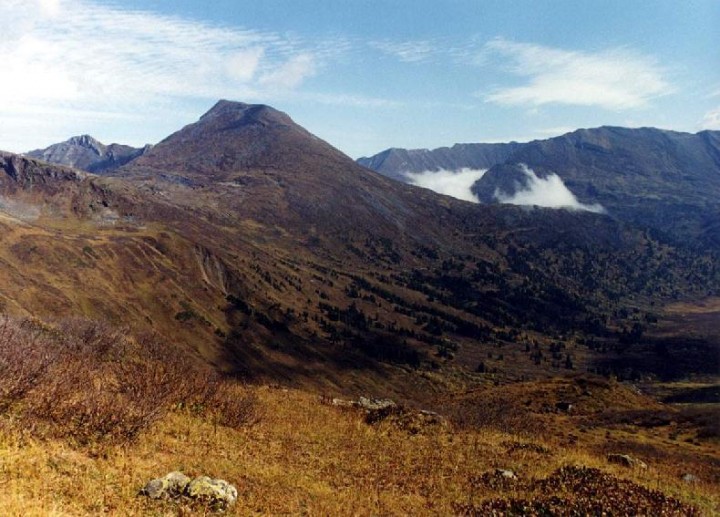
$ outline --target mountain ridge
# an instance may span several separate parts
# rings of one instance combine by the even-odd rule
[[[470,169],[486,169],[505,160],[522,145],[515,142],[495,144],[474,144],[470,143],[462,144],[455,144],[451,147],[442,147],[434,149],[411,149],[391,148],[370,157],[363,157],[356,160],[359,164],[383,174],[393,179],[404,181],[406,173],[417,173],[426,171]]]
[[[713,245],[717,241],[712,232],[720,212],[720,132],[707,130],[695,134],[651,128],[627,128],[616,126],[602,126],[598,128],[576,130],[557,137],[519,144],[507,155],[501,156],[471,188],[472,193],[484,204],[499,203],[498,194],[503,193],[502,199],[512,201],[513,196],[531,186],[521,164],[531,168],[540,180],[556,175],[580,202],[589,205],[599,204],[609,210],[612,215],[626,221],[667,233],[677,239],[696,239],[701,243]],[[403,162],[387,158],[387,150],[364,162],[377,168],[381,173],[401,181],[411,181],[405,174]],[[472,165],[469,160],[453,148],[439,148],[454,159],[455,170]],[[400,156],[403,150],[394,150],[391,155]]]
[[[43,149],[37,149],[23,154],[26,156],[42,160],[49,163],[69,166],[97,174],[103,174],[118,168],[147,152],[151,146],[147,145],[141,148],[137,148],[117,143],[105,145],[88,134],[71,137],[66,141],[51,145]]]

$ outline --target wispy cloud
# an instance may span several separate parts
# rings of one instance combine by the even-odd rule
[[[480,94],[486,101],[503,105],[531,105],[558,104],[601,107],[610,111],[643,107],[652,99],[672,92],[673,88],[665,77],[665,71],[652,57],[640,54],[624,47],[596,52],[571,51],[533,44],[521,43],[500,39],[496,39],[486,44],[485,51],[508,62],[510,74],[526,79],[523,84]]]
[[[525,205],[587,211],[604,214],[605,210],[600,204],[582,204],[567,187],[557,174],[551,174],[541,179],[532,169],[523,164],[519,164],[521,169],[525,176],[525,185],[516,184],[515,193],[506,193],[496,189],[494,196],[499,202],[517,205]]]
[[[274,69],[262,75],[259,80],[260,85],[282,90],[293,89],[297,87],[307,78],[315,74],[316,70],[316,64],[315,59],[311,53],[304,53],[293,57],[286,62]]]
[[[24,109],[67,110],[79,117],[102,113],[122,113],[140,106],[189,99],[210,101],[226,97],[247,100],[267,100],[269,92],[286,92],[299,88],[320,66],[314,47],[271,32],[222,27],[196,21],[144,11],[127,10],[87,0],[0,0],[0,14],[4,27],[0,45],[0,60],[3,64],[3,79],[0,83],[0,115],[3,119]],[[325,53],[318,43],[318,53]]]
[[[556,127],[543,128],[535,130],[536,134],[545,138],[550,137],[563,135],[571,132],[577,129],[577,128],[570,126],[558,126]]]
[[[369,45],[385,54],[393,56],[403,62],[412,63],[424,61],[430,58],[440,51],[436,42],[424,40],[402,41],[382,40],[380,41],[371,41]]]
[[[364,108],[398,108],[405,105],[403,102],[391,99],[361,95],[337,93],[330,93],[300,92],[293,95],[298,99],[325,105]]]
[[[426,171],[418,173],[405,173],[406,178],[410,184],[430,189],[438,193],[454,197],[463,200],[478,203],[478,200],[471,190],[472,185],[477,181],[485,174],[486,170],[464,168],[457,171],[442,170],[432,171]]]
[[[703,118],[699,125],[701,130],[720,130],[720,107],[711,110],[706,113]]]

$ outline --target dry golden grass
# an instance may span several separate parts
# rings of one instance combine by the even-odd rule
[[[147,481],[172,471],[223,478],[237,486],[241,498],[230,512],[238,515],[261,514],[379,515],[454,514],[485,515],[489,509],[521,508],[531,503],[542,509],[570,507],[596,514],[592,505],[619,504],[609,509],[616,514],[696,514],[695,508],[709,516],[720,512],[720,449],[715,435],[701,436],[693,420],[626,385],[602,379],[578,376],[481,388],[436,398],[437,408],[451,419],[424,416],[408,407],[366,415],[360,409],[335,406],[311,391],[244,385],[216,376],[152,337],[134,338],[104,325],[75,319],[53,327],[33,320],[2,319],[0,329],[0,515],[192,515],[210,512],[208,508],[181,503],[151,501],[137,494]],[[628,453],[650,464],[648,469],[629,469],[607,462],[608,453]],[[495,469],[512,469],[520,479],[510,482],[496,475]],[[557,401],[574,404],[571,412],[556,408]],[[699,478],[691,484],[680,479],[687,472]]]
[[[240,498],[229,514],[248,515],[258,514],[363,515],[453,514],[460,505],[478,504],[487,499],[532,497],[537,494],[525,486],[493,487],[476,482],[484,474],[500,467],[515,470],[521,481],[545,478],[562,465],[592,466],[695,505],[707,516],[720,512],[717,480],[704,479],[689,486],[645,456],[650,466],[646,471],[633,471],[611,464],[580,442],[570,447],[538,435],[534,441],[548,451],[533,447],[517,447],[517,436],[490,430],[461,430],[450,427],[432,427],[413,435],[396,427],[389,419],[371,427],[358,413],[323,404],[317,396],[305,392],[265,387],[234,387],[239,400],[250,393],[256,398],[257,421],[236,429],[220,426],[216,420],[184,410],[170,413],[131,444],[97,449],[72,447],[64,440],[35,438],[6,418],[0,431],[0,505],[3,515],[202,515],[206,510],[153,501],[137,496],[138,490],[150,479],[178,469],[189,475],[207,475],[226,479],[238,487]]]

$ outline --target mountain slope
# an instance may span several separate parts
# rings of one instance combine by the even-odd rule
[[[416,198],[416,191],[360,167],[351,159],[293,122],[287,115],[267,106],[220,101],[195,123],[189,125],[165,139],[143,156],[115,172],[115,176],[146,184],[149,189],[157,188],[158,182],[171,191],[176,201],[204,210],[219,200],[227,209],[223,217],[251,218],[297,231],[310,238],[316,234],[347,236],[347,232],[362,231],[395,236],[406,228],[418,229],[406,238],[434,239],[438,236],[435,228],[423,225],[416,210],[423,202]]]
[[[712,253],[699,253],[640,231],[604,215],[554,210],[528,210],[520,207],[473,205],[389,180],[358,165],[272,108],[220,101],[209,113],[110,175],[99,177],[7,154],[0,163],[0,187],[3,234],[1,299],[6,309],[43,318],[78,314],[131,326],[135,332],[154,331],[180,346],[192,348],[216,367],[249,376],[357,391],[376,387],[420,398],[438,380],[419,380],[415,369],[439,372],[471,382],[481,379],[486,368],[511,378],[553,374],[570,358],[575,368],[596,369],[624,351],[620,342],[639,338],[652,317],[652,306],[673,298],[693,298],[719,292],[720,262]],[[693,360],[691,368],[703,371],[716,365]],[[507,362],[497,349],[513,350]]]
[[[64,142],[52,145],[44,149],[40,149],[28,152],[26,156],[50,163],[69,166],[94,173],[103,173],[117,168],[140,156],[148,150],[149,146],[142,148],[134,148],[129,146],[118,144],[105,145],[88,135],[83,135],[70,138]]]

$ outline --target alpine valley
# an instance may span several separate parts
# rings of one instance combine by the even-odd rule
[[[129,336],[153,335],[200,368],[257,385],[293,388],[292,392],[260,391],[261,403],[277,410],[283,396],[305,409],[315,403],[305,393],[386,397],[439,412],[463,429],[487,425],[526,437],[544,429],[570,448],[581,432],[592,450],[604,457],[608,443],[700,473],[704,484],[697,501],[679,497],[706,510],[718,503],[710,494],[720,481],[716,426],[717,378],[720,368],[720,131],[707,131],[694,135],[650,129],[596,128],[524,144],[465,144],[433,151],[390,150],[357,163],[271,107],[221,100],[198,120],[154,145],[138,149],[115,144],[106,147],[88,135],[23,155],[0,153],[0,313],[55,330],[73,320],[100,322]],[[498,191],[510,197],[523,189],[529,167],[539,179],[557,175],[582,204],[603,206],[597,211],[499,204]],[[489,169],[471,188],[481,203],[465,202],[401,182],[406,172],[467,168]],[[436,509],[479,516],[493,508],[459,504],[460,496]],[[682,446],[649,450],[675,433],[689,438]],[[300,513],[300,506],[273,507],[269,500],[255,506],[271,513]],[[468,481],[503,498],[502,490],[478,475]],[[684,417],[670,402],[701,404]],[[636,441],[631,427],[656,434]],[[414,513],[410,502],[386,513]],[[334,408],[321,407],[322,418],[338,418]],[[607,428],[622,436],[608,442]],[[309,513],[334,513],[319,505]],[[541,447],[521,454],[544,454]],[[664,492],[678,493],[670,482]]]

